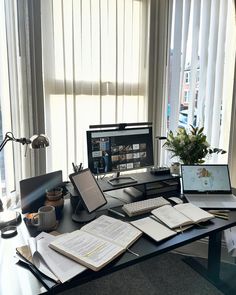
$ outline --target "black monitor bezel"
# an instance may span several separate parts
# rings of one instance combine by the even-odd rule
[[[117,129],[112,128],[108,128],[96,130],[95,129],[89,130],[86,131],[87,145],[87,153],[88,167],[92,172],[92,173],[96,175],[100,175],[116,173],[120,173],[143,169],[152,167],[154,164],[154,154],[153,135],[153,131],[152,126],[143,126],[139,127],[131,127],[133,128],[128,127],[120,129],[121,128],[115,128]],[[147,129],[149,130],[149,134],[151,145],[151,157],[149,156],[151,159],[150,164],[139,167],[130,168],[122,170],[123,169],[117,170],[119,169],[115,170],[112,169],[106,172],[101,172],[97,173],[93,171],[92,163],[93,163],[91,155],[92,152],[91,147],[91,143],[92,133],[107,132],[118,132],[122,131],[123,132],[135,130],[145,130],[143,129]]]

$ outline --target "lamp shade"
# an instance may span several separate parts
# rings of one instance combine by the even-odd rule
[[[49,141],[48,137],[44,134],[40,134],[38,135],[34,135],[30,138],[31,144],[31,148],[34,149],[44,148],[49,146]]]

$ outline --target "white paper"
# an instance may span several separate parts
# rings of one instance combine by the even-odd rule
[[[34,266],[44,274],[55,281],[58,281],[58,279],[55,275],[49,268],[45,263],[41,256],[37,251],[36,241],[34,238],[30,238],[28,241],[32,257],[33,264],[36,265]]]
[[[228,251],[229,254],[230,252],[233,257],[236,257],[236,227],[234,227],[224,230],[224,235],[226,244]]]
[[[49,247],[49,244],[58,237],[42,232],[35,238],[30,238],[29,243],[31,245],[30,249],[34,247],[35,250],[33,258],[34,258],[34,263],[37,268],[40,267],[42,268],[42,265],[47,268],[47,272],[51,272],[57,280],[59,280],[63,283],[69,280],[86,269],[87,268],[69,258],[57,252]],[[45,271],[44,272],[46,275]]]

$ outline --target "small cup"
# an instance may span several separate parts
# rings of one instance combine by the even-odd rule
[[[55,208],[52,206],[43,206],[38,209],[38,213],[34,215],[34,216],[31,221],[32,225],[37,227],[41,230],[50,230],[55,228],[57,222],[56,219]],[[37,220],[36,218],[37,216]]]
[[[63,192],[62,188],[58,187],[57,187],[53,189],[51,189],[46,191],[46,198],[51,201],[55,201],[60,199],[61,197],[62,199],[62,190]]]

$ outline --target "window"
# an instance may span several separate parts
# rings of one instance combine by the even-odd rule
[[[5,4],[3,0],[0,3],[0,53],[1,51],[0,60],[1,67],[0,70],[0,141],[2,142],[7,131],[12,131],[14,126],[13,126],[15,121],[12,118],[13,113],[17,109],[13,110],[13,101],[12,96],[18,95],[18,91],[17,87],[18,85],[14,79],[16,78],[17,64],[17,54],[15,57],[16,49],[15,44],[17,35],[14,36],[10,31],[9,26],[13,26],[15,20],[13,17],[9,23],[7,28],[7,12],[14,10],[14,2]],[[15,179],[17,173],[16,168],[13,163],[13,149],[11,143],[8,143],[0,153],[0,197],[8,195],[9,197],[11,192],[15,190],[16,186]],[[14,27],[11,27],[15,35]],[[15,153],[16,158],[19,156]]]
[[[71,162],[87,164],[86,145],[86,131],[90,125],[97,124],[145,121],[147,117],[146,102],[146,88],[147,72],[146,65],[147,43],[147,25],[146,18],[147,12],[146,1],[129,0],[89,1],[85,0],[77,1],[42,1],[42,15],[43,63],[45,101],[46,113],[46,132],[51,142],[51,147],[48,151],[48,170],[62,169],[67,176],[72,168]]]
[[[233,89],[235,58],[236,38],[235,13],[235,2],[231,0],[221,1],[179,1],[175,0],[173,6],[171,42],[169,51],[170,53],[170,70],[168,95],[170,108],[169,121],[167,127],[174,132],[179,124],[179,118],[184,104],[187,114],[186,128],[196,120],[196,126],[203,126],[207,139],[211,146],[222,148],[228,151],[230,126],[230,117],[233,94]],[[228,154],[211,159],[215,162],[220,161],[226,162]],[[180,80],[180,84],[175,82]]]

